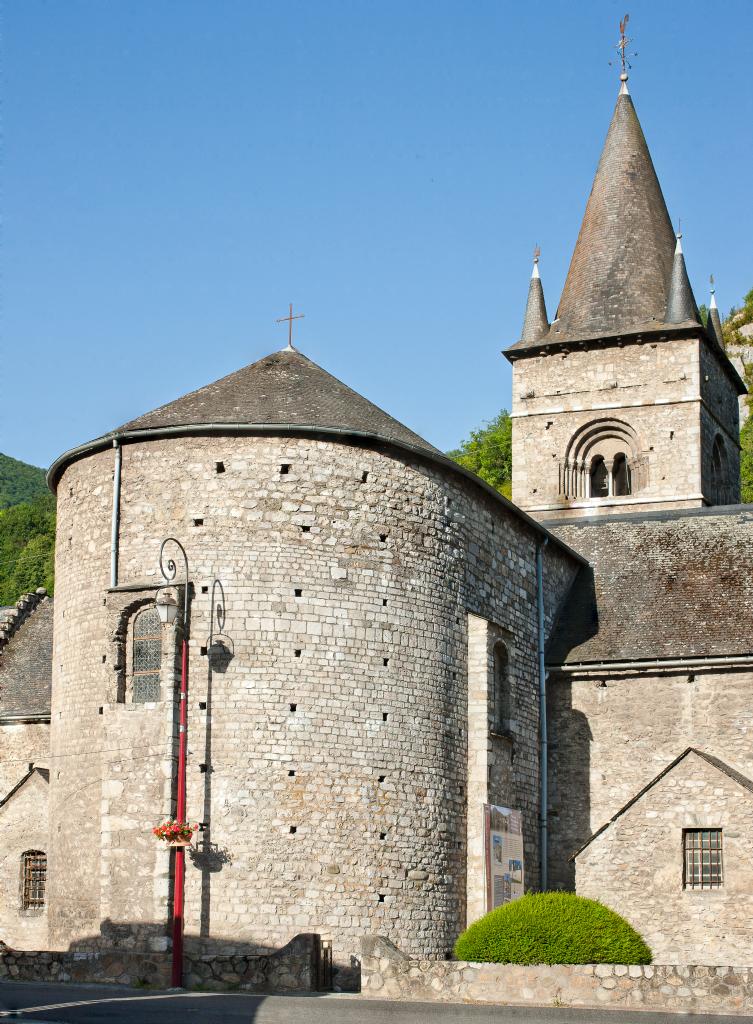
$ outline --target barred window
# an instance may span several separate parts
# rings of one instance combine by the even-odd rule
[[[21,861],[21,904],[22,910],[42,909],[45,905],[45,897],[47,866],[47,858],[45,852],[33,850],[22,853]]]
[[[133,645],[132,649],[133,659],[132,698],[133,703],[142,703],[160,700],[160,671],[162,648],[162,630],[159,614],[153,605],[140,612],[136,617],[133,624]]]
[[[688,829],[683,831],[684,861],[684,889],[711,889],[721,887],[723,881],[722,860],[722,829]]]

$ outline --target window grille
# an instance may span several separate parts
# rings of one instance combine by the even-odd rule
[[[160,700],[160,675],[162,639],[162,630],[158,612],[155,607],[150,607],[139,613],[135,619],[133,629],[133,672],[132,699],[135,704]]]
[[[722,829],[700,829],[698,830],[684,830],[683,836],[684,854],[684,889],[711,889],[721,887],[723,881],[722,862]]]
[[[21,866],[22,910],[41,909],[45,906],[45,897],[47,866],[47,858],[45,853],[40,851],[27,851],[22,854]]]

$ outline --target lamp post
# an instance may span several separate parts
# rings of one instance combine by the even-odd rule
[[[179,733],[176,819],[180,822],[186,821],[186,773],[187,727],[188,657],[189,623],[188,614],[189,571],[187,555],[181,543],[175,538],[169,537],[162,541],[159,556],[159,567],[166,587],[174,583],[178,571],[174,558],[164,558],[165,545],[173,544],[178,548],[183,558],[185,575],[182,625],[181,670],[179,705]],[[181,987],[183,970],[183,925],[185,870],[185,848],[176,846],[175,853],[171,983],[173,987]],[[178,607],[176,600],[163,590],[156,599],[157,610],[162,624],[172,624],[177,617]]]

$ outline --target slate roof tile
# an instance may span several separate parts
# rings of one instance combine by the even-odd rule
[[[222,424],[317,427],[366,433],[416,446],[436,455],[438,450],[415,433],[296,350],[286,349],[269,355],[229,375],[125,424],[115,432],[187,425]]]
[[[591,563],[591,568],[582,567],[566,601],[547,653],[547,662],[553,665],[753,654],[753,505],[628,515],[542,524]]]
[[[53,600],[45,596],[21,623],[0,652],[0,718],[20,716],[47,717],[50,713],[52,662]]]

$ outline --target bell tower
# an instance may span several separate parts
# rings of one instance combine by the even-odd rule
[[[680,234],[675,234],[623,70],[619,95],[596,173],[555,319],[548,321],[536,252],[521,339],[504,351],[513,368],[513,501],[538,519],[732,504],[739,501],[739,438],[738,397],[746,388],[727,356],[715,321],[702,325],[686,269]]]

